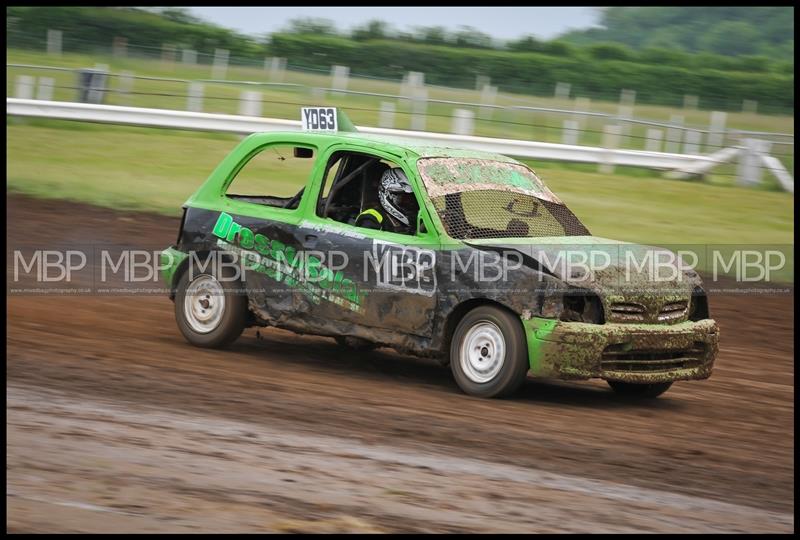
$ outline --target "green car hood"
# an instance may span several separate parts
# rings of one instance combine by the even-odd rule
[[[475,248],[486,250],[514,250],[524,255],[523,264],[539,269],[556,277],[568,285],[596,291],[605,297],[612,296],[645,303],[654,297],[688,298],[696,287],[701,285],[701,279],[695,271],[685,266],[681,267],[676,254],[667,249],[592,236],[493,239],[489,240],[472,240],[465,243]]]

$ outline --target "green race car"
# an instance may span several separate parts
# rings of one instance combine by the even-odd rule
[[[671,251],[595,237],[528,167],[508,157],[471,150],[429,146],[406,140],[358,133],[342,113],[332,108],[303,108],[303,131],[259,133],[248,136],[229,154],[185,204],[177,243],[162,252],[163,277],[171,291],[178,327],[192,345],[219,348],[234,341],[247,326],[276,326],[300,333],[330,336],[352,351],[384,346],[449,363],[458,386],[468,394],[484,397],[510,396],[528,376],[567,379],[604,378],[617,393],[654,398],[676,381],[709,378],[718,349],[718,326],[710,317],[707,298],[698,275],[674,258],[655,272],[646,263]],[[309,164],[298,192],[285,197],[273,191],[291,184],[292,169],[256,168],[258,156]]]

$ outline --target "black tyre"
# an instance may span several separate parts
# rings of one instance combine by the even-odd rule
[[[622,396],[634,398],[655,398],[667,391],[672,386],[673,382],[653,383],[648,383],[642,384],[608,380],[608,383],[615,392]]]
[[[529,366],[525,336],[521,323],[515,315],[497,307],[491,306],[480,306],[467,313],[461,320],[455,330],[450,345],[450,366],[457,384],[466,393],[474,396],[488,398],[509,396],[519,389],[526,378]]]
[[[226,280],[219,281],[216,275],[212,272],[192,276],[191,284],[189,280],[190,276],[188,270],[181,277],[178,283],[175,299],[175,314],[178,327],[188,342],[193,345],[205,348],[222,348],[236,340],[241,334],[246,326],[247,314],[247,298],[238,281]]]

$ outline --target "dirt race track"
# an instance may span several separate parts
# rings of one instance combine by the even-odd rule
[[[189,347],[177,330],[170,300],[162,296],[7,296],[7,530],[11,532],[258,531],[476,531],[526,532],[739,531],[790,532],[794,530],[793,295],[710,297],[712,314],[721,324],[721,352],[710,380],[679,383],[657,401],[633,403],[618,399],[602,381],[575,383],[530,380],[519,395],[509,400],[481,400],[460,394],[447,369],[385,349],[363,354],[348,353],[328,338],[300,337],[286,331],[249,329],[228,352]],[[154,249],[169,246],[176,234],[179,220],[143,214],[120,213],[74,204],[8,196],[8,246],[71,242],[128,243]]]

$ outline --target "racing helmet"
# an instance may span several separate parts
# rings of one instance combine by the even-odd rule
[[[409,217],[416,204],[412,188],[401,168],[392,168],[385,171],[382,175],[378,192],[380,202],[384,209],[393,217],[408,227],[410,223]]]

